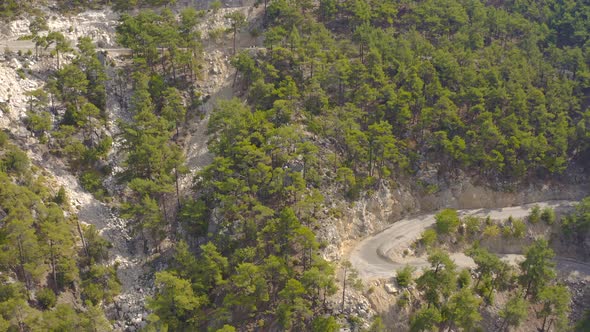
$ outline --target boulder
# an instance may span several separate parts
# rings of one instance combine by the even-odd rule
[[[18,69],[22,68],[22,64],[15,58],[12,58],[10,61],[10,67],[14,69]]]
[[[399,293],[399,291],[394,285],[390,283],[386,283],[385,285],[384,283],[384,287],[387,293],[391,294],[395,294],[394,295]]]

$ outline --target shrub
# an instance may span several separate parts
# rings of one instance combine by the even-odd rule
[[[500,233],[500,229],[497,225],[493,224],[492,225],[486,226],[483,233],[484,237],[497,237]]]
[[[89,270],[83,277],[82,286],[83,289],[82,294],[84,299],[91,301],[93,305],[97,305],[103,301],[107,303],[112,302],[113,298],[121,292],[121,285],[117,279],[115,267],[108,267],[100,265],[92,265]]]
[[[397,283],[400,287],[405,287],[403,288],[410,286],[410,285],[412,281],[412,275],[415,269],[412,267],[407,265],[402,269],[397,271],[396,279]]]
[[[470,235],[474,235],[480,232],[481,226],[481,220],[479,217],[473,216],[467,216],[464,220],[465,223],[466,233]]]
[[[84,235],[86,242],[87,246],[88,262],[89,265],[102,262],[108,258],[108,249],[112,247],[112,244],[100,236],[99,232],[94,225],[90,225],[84,228]]]
[[[29,165],[29,160],[25,152],[17,149],[13,149],[7,153],[2,163],[3,168],[4,170],[13,172],[17,174],[22,174],[28,169]]]
[[[540,205],[535,205],[531,210],[531,211],[528,217],[528,221],[532,223],[536,223],[540,221],[541,210],[539,206]]]
[[[423,232],[421,237],[421,241],[424,246],[429,247],[433,245],[437,240],[437,232],[432,229],[428,229]]]
[[[512,230],[510,226],[508,225],[504,225],[506,226],[501,227],[501,232],[503,237],[507,238],[511,236],[512,234]]]
[[[216,0],[212,2],[211,2],[209,6],[209,9],[215,13],[218,12],[223,5],[221,1],[220,0]]]
[[[94,194],[99,199],[103,198],[105,194],[105,191],[103,186],[101,177],[99,173],[92,171],[88,171],[83,173],[80,177],[80,182],[82,187],[86,190]]]
[[[540,217],[542,221],[550,225],[554,223],[556,219],[556,216],[554,210],[551,208],[547,207],[543,209]]]
[[[19,68],[17,71],[17,74],[20,79],[25,79],[26,77],[26,75],[23,68]]]
[[[47,309],[54,307],[56,303],[57,299],[56,294],[51,289],[47,288],[43,288],[37,292],[36,297],[39,304],[42,308]]]
[[[436,222],[436,229],[439,234],[447,234],[456,232],[457,229],[460,224],[460,220],[456,210],[448,209],[443,210],[435,216]]]
[[[57,204],[61,205],[65,204],[68,200],[67,194],[63,186],[61,186],[56,195],[54,199],[54,202]]]
[[[457,285],[460,289],[469,287],[471,283],[471,275],[469,270],[467,269],[463,269],[459,274],[457,280]]]
[[[8,136],[5,132],[1,131],[0,132],[0,147],[5,147],[7,144],[8,140]]]
[[[45,132],[51,130],[52,121],[50,113],[43,111],[45,112],[27,112],[27,117],[25,121],[27,128],[35,134],[43,136]]]
[[[524,237],[526,233],[526,225],[522,220],[518,219],[515,219],[512,225],[512,235],[517,238],[524,238]]]

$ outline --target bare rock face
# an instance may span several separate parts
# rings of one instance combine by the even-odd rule
[[[26,18],[22,18],[24,19],[17,20],[10,22],[6,28],[2,30],[2,33],[9,36],[21,36],[29,34],[29,27],[30,21]]]
[[[199,9],[208,9],[210,5],[214,0],[178,0],[177,5],[184,7],[190,6]],[[252,0],[222,0],[222,5],[225,7],[243,7],[248,6],[253,4],[255,2]]]
[[[356,317],[360,318],[363,322],[364,328],[368,328],[370,319],[375,316],[375,311],[372,309],[371,304],[363,295],[353,290],[348,290],[345,294],[344,302],[344,306],[342,312],[346,317]],[[341,297],[340,299],[337,305],[341,305]],[[343,324],[344,327],[348,324]],[[342,295],[340,292],[340,296]]]
[[[22,68],[22,64],[16,58],[12,58],[9,64],[10,68],[15,69],[17,70]]]
[[[18,136],[25,137],[29,135],[25,132],[23,132],[19,126],[10,126],[13,121],[21,121],[26,115],[27,98],[25,94],[27,91],[31,91],[43,85],[43,81],[27,76],[21,78],[16,70],[23,68],[22,62],[29,61],[21,57],[4,56],[4,59],[0,59],[0,103],[4,104],[0,112],[0,128],[8,128],[17,132]],[[37,66],[32,67],[37,69]]]
[[[399,290],[391,283],[385,283],[384,286],[385,291],[390,294],[392,294],[394,295],[399,293]]]
[[[323,258],[329,261],[336,261],[340,259],[340,245],[342,241],[336,222],[331,222],[324,225],[320,230],[316,231],[317,236],[327,243],[327,245],[323,251]]]
[[[582,320],[587,311],[590,306],[590,282],[586,280],[567,280],[566,284],[570,290],[572,303],[572,310],[570,314],[570,322],[578,322]]]
[[[90,37],[102,47],[107,47],[114,46],[115,42],[114,37],[115,29],[119,15],[111,10],[101,10],[97,11],[85,11],[75,16],[67,17],[60,15],[49,15],[47,22],[51,31],[58,31],[62,33],[70,40],[75,43],[79,37]],[[32,17],[23,17],[10,23],[0,29],[0,34],[4,35],[3,39],[15,40],[23,36],[30,35],[29,27]]]

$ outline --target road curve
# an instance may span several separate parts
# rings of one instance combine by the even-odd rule
[[[413,242],[417,240],[425,229],[435,223],[435,213],[402,219],[384,230],[361,241],[352,251],[349,258],[354,267],[358,270],[359,274],[363,279],[386,278],[395,276],[397,270],[407,265],[419,268],[427,267],[428,263],[424,258],[418,257],[407,259],[393,260],[389,257],[397,256]],[[470,215],[484,217],[488,216],[493,219],[506,219],[511,216],[515,218],[522,218],[527,216],[535,205],[557,209],[570,209],[576,202],[571,201],[548,201],[528,204],[520,206],[491,209],[458,210],[459,215],[463,217]],[[590,264],[580,262],[565,258],[556,258],[557,268],[581,275],[590,275]],[[473,267],[473,261],[462,253],[451,254],[451,257],[459,267]],[[522,259],[522,255],[505,255],[501,258],[513,262]]]

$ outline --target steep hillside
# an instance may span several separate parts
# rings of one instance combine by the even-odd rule
[[[3,61],[0,67],[2,114],[0,118],[1,127],[11,133],[13,141],[26,151],[36,165],[42,168],[60,185],[64,187],[76,214],[83,225],[93,225],[110,244],[109,256],[105,264],[116,268],[121,290],[113,300],[103,303],[115,330],[133,330],[147,324],[146,298],[153,293],[153,269],[162,267],[163,263],[153,251],[147,252],[129,220],[121,218],[120,201],[115,197],[124,187],[118,181],[117,173],[124,168],[120,141],[116,140],[98,160],[79,158],[75,149],[80,149],[80,141],[89,149],[96,143],[87,141],[82,125],[76,117],[75,126],[82,126],[62,135],[61,130],[72,130],[68,122],[68,104],[75,100],[75,96],[61,95],[69,87],[59,86],[60,92],[53,92],[45,84],[56,78],[60,84],[79,84],[73,81],[65,82],[67,76],[76,68],[86,71],[88,62],[96,66],[98,59],[105,65],[98,91],[104,91],[101,98],[91,102],[100,109],[97,119],[100,136],[117,138],[121,131],[118,121],[131,118],[127,109],[130,95],[121,84],[121,70],[129,64],[124,55],[131,53],[115,43],[115,29],[120,14],[107,9],[101,9],[64,17],[58,12],[48,12],[46,24],[38,36],[43,37],[56,32],[63,34],[66,43],[76,46],[60,55],[62,68],[58,69],[55,55],[51,54],[56,44],[35,46],[41,38],[31,40],[29,26],[39,21],[33,17],[19,18],[4,26],[2,43]],[[231,43],[223,34],[206,44],[207,53],[201,56],[201,72],[198,77],[199,93],[207,97],[207,102],[201,108],[204,116],[215,101],[225,96],[231,96],[229,61],[232,52]],[[206,165],[210,158],[206,148],[205,121],[199,120],[200,114],[193,114],[195,121],[183,128],[183,148],[187,154],[191,173]],[[210,30],[224,31],[229,21],[224,16],[229,12],[242,10],[248,18],[256,13],[248,7],[231,9],[221,9],[198,22],[198,30],[206,36]],[[77,41],[81,37],[90,37],[107,57],[95,55],[93,49],[83,49]],[[238,44],[242,47],[256,42],[246,33]],[[180,182],[187,187],[192,176],[188,173]],[[74,141],[64,141],[64,135],[74,135]],[[78,292],[76,301],[83,302],[85,297]],[[83,103],[88,101],[91,96],[85,95]],[[91,76],[86,76],[92,86]],[[76,93],[84,89],[69,91]]]
[[[90,263],[83,235],[60,247],[60,252],[78,252],[71,264],[81,272],[50,291],[65,305],[45,308],[36,294],[59,278],[34,271],[33,266],[56,266],[53,257],[31,255],[18,266],[2,265],[0,286],[12,289],[23,283],[25,289],[0,297],[0,328],[59,330],[54,316],[66,311],[72,324],[61,329],[90,330],[85,314],[104,310],[111,322],[95,329],[169,331],[275,331],[400,330],[541,329],[547,331],[564,328],[580,320],[588,302],[584,256],[574,252],[586,249],[587,233],[584,203],[570,217],[556,218],[554,210],[543,211],[542,224],[533,216],[501,220],[455,217],[453,210],[403,221],[372,239],[377,241],[359,257],[349,253],[363,239],[401,219],[443,209],[502,209],[529,213],[529,203],[557,200],[581,200],[589,192],[590,128],[589,6],[583,3],[457,0],[400,1],[349,0],[293,1],[288,0],[240,1],[154,0],[89,2],[64,0],[44,2],[0,1],[2,60],[0,64],[0,127],[68,196],[81,228],[97,229],[92,237],[109,249]],[[0,222],[0,246],[16,251],[14,240],[31,233]],[[500,245],[511,245],[522,264],[508,265],[493,254]],[[14,186],[27,185],[14,171],[14,158],[1,162]],[[393,263],[404,259],[426,268],[417,276]],[[563,262],[581,268],[565,288]],[[11,319],[13,299],[28,307],[18,320]],[[42,222],[34,212],[32,221],[37,237],[43,238]],[[382,241],[391,234],[396,237],[394,249]],[[109,278],[92,275],[97,268]],[[49,196],[36,199],[48,205]],[[557,271],[552,264],[557,251]]]

